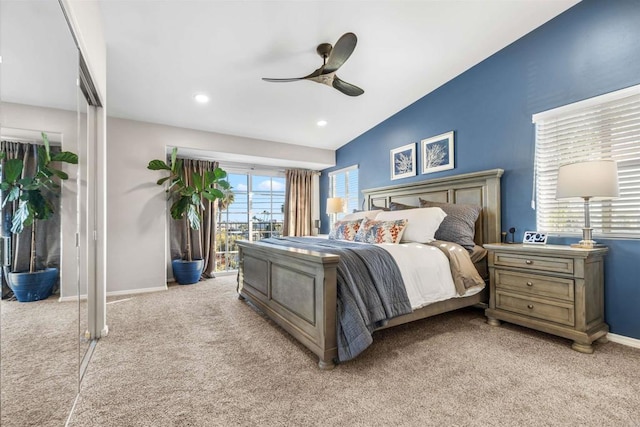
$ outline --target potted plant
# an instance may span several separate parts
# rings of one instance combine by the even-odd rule
[[[158,180],[157,185],[166,185],[168,196],[173,202],[170,208],[171,215],[174,220],[184,220],[190,229],[199,230],[201,222],[200,209],[204,209],[204,199],[214,202],[218,200],[224,200],[229,198],[231,193],[229,183],[225,180],[227,173],[219,167],[212,171],[208,171],[203,174],[192,173],[190,184],[183,175],[182,160],[177,158],[177,148],[173,148],[170,163],[160,160],[151,160],[146,168],[156,171],[167,171],[168,175]],[[197,283],[200,279],[204,263],[202,259],[192,259],[190,248],[191,244],[190,233],[187,233],[187,249],[182,258],[172,260],[173,273],[177,282],[183,285]]]
[[[11,219],[11,232],[15,235],[22,233],[26,227],[31,226],[31,241],[30,266],[28,272],[7,272],[7,282],[19,302],[30,302],[48,298],[58,280],[58,269],[52,267],[36,270],[36,235],[38,222],[49,219],[54,212],[54,207],[51,198],[59,196],[60,186],[56,181],[68,179],[68,175],[64,172],[51,166],[53,162],[62,162],[72,164],[78,164],[78,156],[72,152],[64,151],[51,154],[50,147],[47,135],[42,131],[43,145],[37,148],[37,165],[33,176],[23,176],[23,169],[24,165],[22,159],[7,159],[4,165],[0,187],[3,193],[2,208],[8,203],[18,201],[18,206]],[[4,153],[0,153],[0,159],[4,158]]]

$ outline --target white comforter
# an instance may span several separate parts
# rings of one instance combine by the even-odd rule
[[[452,298],[472,295],[482,290],[482,287],[471,288],[463,295],[458,295],[452,277],[448,259],[439,248],[417,243],[408,243],[394,244],[388,243],[376,245],[385,249],[393,256],[401,272],[411,306],[414,310],[435,302],[446,300]]]

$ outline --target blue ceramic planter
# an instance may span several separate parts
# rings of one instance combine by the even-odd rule
[[[58,280],[58,268],[48,268],[32,273],[27,272],[19,273],[7,273],[7,281],[15,296],[19,302],[30,302],[47,299],[51,294],[54,286]]]
[[[200,279],[204,265],[204,260],[200,259],[191,261],[188,261],[177,259],[172,261],[173,275],[177,282],[182,285],[185,285],[197,283]]]

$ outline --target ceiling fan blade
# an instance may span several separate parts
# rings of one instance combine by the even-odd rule
[[[350,56],[356,47],[357,39],[356,35],[349,32],[340,37],[331,51],[324,66],[322,73],[327,74],[337,71]]]
[[[308,75],[303,77],[295,78],[262,78],[263,81],[274,82],[289,82],[307,79],[311,79],[320,75],[321,75],[322,71],[322,67],[315,70],[315,71]]]
[[[289,82],[301,80],[306,79],[303,77],[299,78],[262,78],[263,81],[272,82]]]
[[[335,75],[332,84],[332,86],[336,89],[349,96],[358,96],[363,94],[364,90],[352,84],[346,82],[340,79]]]

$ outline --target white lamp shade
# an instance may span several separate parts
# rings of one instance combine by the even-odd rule
[[[335,198],[328,198],[327,201],[327,207],[326,211],[328,214],[339,213],[344,211],[344,202],[343,198],[337,197],[333,197]]]
[[[564,165],[558,169],[558,173],[556,193],[556,199],[582,198],[586,198],[598,200],[615,198],[619,196],[617,165],[615,161],[609,160],[600,160],[598,161],[588,161]]]

